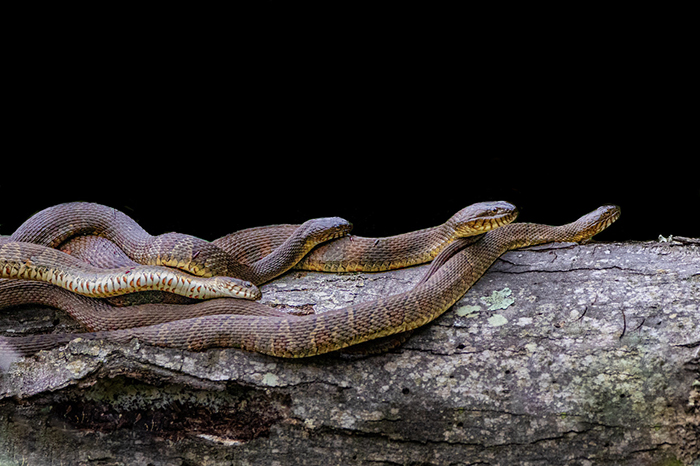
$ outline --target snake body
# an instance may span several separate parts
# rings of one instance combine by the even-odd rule
[[[504,202],[489,202],[470,205],[457,212],[444,223],[440,225],[403,234],[380,238],[371,238],[353,235],[321,243],[297,262],[294,269],[324,272],[374,272],[398,269],[428,262],[432,260],[449,244],[457,238],[472,236],[503,225],[515,219],[517,212],[514,206]],[[215,245],[225,251],[238,262],[243,264],[254,263],[278,250],[287,238],[294,234],[299,225],[273,225],[242,230],[212,241]]]
[[[106,238],[118,246],[134,262],[138,264],[176,268],[197,276],[228,276],[251,282],[256,285],[261,284],[288,270],[316,245],[347,234],[353,226],[345,220],[337,217],[314,219],[297,226],[276,250],[253,263],[241,263],[214,243],[193,236],[180,233],[167,233],[153,236],[146,231],[132,218],[120,211],[100,204],[77,202],[56,205],[38,212],[21,225],[10,237],[11,241],[35,244],[51,248],[59,248],[73,238],[83,235],[92,235]]]
[[[114,305],[107,300],[77,294],[67,289],[58,288],[49,283],[36,281],[28,282],[13,280],[0,280],[0,308],[5,308],[28,304],[59,309],[63,310],[89,331],[98,331],[122,329],[149,325],[187,318],[225,313],[266,316],[283,316],[288,314],[255,301],[225,298],[192,301],[185,304],[174,302],[152,302],[123,306]]]
[[[0,278],[37,280],[51,283],[79,294],[97,297],[107,297],[130,293],[136,290],[160,290],[198,299],[209,299],[217,297],[229,297],[251,299],[259,299],[260,291],[250,283],[235,278],[218,276],[210,277],[200,277],[186,274],[176,269],[148,266],[125,267],[113,269],[103,269],[92,266],[57,250],[30,243],[8,241],[4,240],[0,242]]]
[[[505,225],[488,232],[473,244],[462,249],[448,247],[435,259],[441,267],[429,270],[429,276],[407,292],[323,313],[304,316],[216,314],[127,329],[86,333],[79,336],[89,339],[105,339],[124,342],[134,338],[151,345],[197,350],[214,347],[234,347],[281,357],[303,357],[326,353],[364,342],[417,328],[431,321],[451,307],[483,274],[499,256],[510,249],[556,241],[577,242],[591,237],[606,228],[620,216],[620,209],[615,206],[603,206],[572,223],[560,226],[521,223]],[[25,355],[64,344],[76,336],[71,334],[49,334],[18,338],[0,338],[0,354]]]
[[[385,270],[430,261],[447,244],[456,238],[475,235],[513,220],[518,213],[511,204],[500,202],[476,204],[463,209],[440,226],[385,238],[346,237],[336,244],[332,241],[348,234],[353,225],[338,217],[313,219],[300,225],[285,225],[245,230],[210,242],[186,234],[172,233],[152,236],[128,216],[110,207],[89,203],[69,203],[47,208],[28,219],[5,241],[8,246],[0,252],[0,264],[5,264],[7,273],[0,275],[5,278],[27,278],[48,281],[86,295],[100,297],[152,289],[163,289],[202,299],[220,296],[235,296],[251,299],[259,298],[259,291],[249,283],[262,284],[296,266],[308,270],[334,271]],[[233,277],[239,280],[198,280],[174,273],[173,268],[204,277]],[[97,268],[89,269],[53,249],[59,248]],[[145,269],[141,266],[166,266],[170,269]],[[153,275],[164,276],[161,280],[154,279]],[[173,283],[177,286],[164,286]]]

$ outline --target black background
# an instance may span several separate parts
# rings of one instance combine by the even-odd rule
[[[6,65],[5,142],[0,164],[0,233],[9,234],[34,212],[60,202],[94,200],[133,215],[151,234],[175,230],[209,239],[246,227],[278,223],[299,223],[312,217],[338,215],[354,222],[356,235],[384,236],[436,225],[466,205],[485,200],[507,200],[520,207],[520,221],[560,224],[571,221],[604,203],[620,204],[624,215],[599,240],[650,240],[662,235],[700,236],[697,127],[697,90],[690,36],[679,11],[499,10],[456,9],[407,3],[385,9],[341,6],[296,8],[273,1],[233,11],[96,12],[88,18],[37,16],[17,37]]]

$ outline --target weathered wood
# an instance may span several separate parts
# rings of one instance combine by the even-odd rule
[[[579,465],[700,465],[700,247],[692,244],[654,243],[593,243],[586,245],[552,245],[506,253],[455,307],[416,333],[398,349],[379,355],[349,358],[332,355],[301,360],[285,360],[228,349],[195,353],[149,347],[134,342],[125,345],[77,340],[59,349],[13,364],[0,382],[0,464],[91,464],[168,465],[292,464]],[[335,275],[294,272],[264,287],[263,303],[319,312],[411,288],[425,269],[421,267],[387,273]],[[35,317],[25,310],[26,321],[2,324],[22,328],[66,323],[51,312]]]

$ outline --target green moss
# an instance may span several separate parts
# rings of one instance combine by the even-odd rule
[[[664,460],[661,462],[656,464],[656,466],[684,466],[682,462],[675,458],[671,458]]]

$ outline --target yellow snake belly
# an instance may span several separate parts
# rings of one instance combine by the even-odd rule
[[[208,299],[220,297],[229,297],[249,299],[259,299],[260,291],[251,283],[230,277],[199,277],[163,267],[144,266],[124,267],[113,269],[96,268],[60,251],[35,244],[2,240],[0,244],[0,278],[44,281],[79,294],[96,297],[107,297],[147,290],[161,290],[196,299]]]

